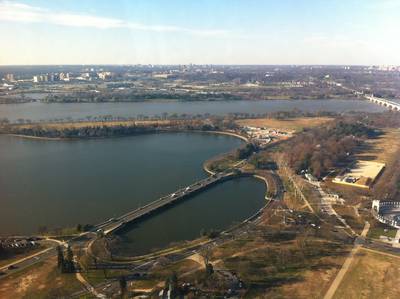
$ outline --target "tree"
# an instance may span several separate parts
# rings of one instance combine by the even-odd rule
[[[209,262],[206,266],[205,270],[206,274],[206,278],[207,277],[211,276],[214,272],[213,265],[210,263]]]
[[[68,273],[73,273],[75,270],[74,261],[73,252],[70,246],[68,246],[67,249],[67,254],[65,260],[65,271]]]
[[[165,289],[168,289],[170,292],[170,297],[172,298],[176,298],[179,293],[178,284],[178,278],[176,272],[174,272],[166,279],[165,284]]]
[[[208,278],[214,272],[212,264],[211,265],[210,260],[212,253],[212,251],[210,246],[205,246],[199,253],[203,260],[205,268],[206,276]]]
[[[119,284],[120,288],[121,296],[123,299],[126,295],[127,291],[127,282],[125,277],[123,276],[121,276],[119,280]]]
[[[57,264],[58,270],[59,268],[61,272],[65,272],[65,262],[63,250],[61,246],[57,246]]]

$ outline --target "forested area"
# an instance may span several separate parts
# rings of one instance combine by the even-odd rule
[[[385,170],[382,175],[382,176],[374,186],[372,191],[374,198],[381,200],[395,200],[400,201],[400,158],[399,160],[400,154],[400,150],[396,150],[398,151],[392,156],[391,162],[390,160]]]
[[[25,127],[11,127],[8,133],[29,136],[37,137],[56,138],[91,138],[102,137],[121,136],[138,134],[145,133],[155,132],[156,128],[152,126],[147,127],[141,126],[126,126],[122,125],[110,126],[99,126],[75,127],[66,127],[62,128],[46,127],[38,125],[39,126]]]
[[[341,162],[348,160],[354,152],[355,148],[363,142],[364,138],[371,138],[377,136],[379,132],[360,122],[356,122],[352,119],[342,119],[321,128],[315,128],[300,134],[293,138],[285,147],[286,158],[290,166],[299,174],[302,170],[309,170],[315,177],[320,178],[329,171],[329,169]]]
[[[123,92],[114,92],[111,91],[107,92],[98,93],[86,92],[78,92],[71,94],[52,94],[43,99],[43,102],[54,103],[59,103],[94,102],[140,102],[148,100],[167,100],[190,101],[207,101],[230,100],[241,100],[242,98],[236,95],[228,93],[203,93],[187,92],[183,93],[173,92],[147,91],[139,92],[135,91]]]
[[[373,126],[379,128],[400,128],[400,115],[398,112],[388,111],[383,113],[365,114],[360,114],[357,118],[357,120],[362,122],[370,126]]]
[[[225,122],[221,119],[216,118],[211,121],[193,120],[181,120],[165,122],[165,123],[154,121],[146,122],[139,124],[132,122],[127,122],[123,124],[112,124],[114,123],[104,124],[101,122],[94,122],[93,125],[82,125],[78,123],[69,123],[57,125],[47,124],[15,125],[11,125],[7,124],[0,128],[0,133],[37,137],[50,138],[96,138],[103,137],[126,136],[139,134],[152,133],[164,131],[209,131],[222,130],[230,126],[231,122]]]

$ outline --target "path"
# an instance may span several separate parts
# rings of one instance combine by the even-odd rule
[[[340,270],[328,290],[324,297],[324,299],[332,299],[337,289],[342,281],[350,266],[353,260],[355,255],[359,250],[362,245],[362,242],[358,237],[355,242],[354,246],[349,255],[346,259]],[[370,226],[369,222],[366,222],[363,230],[360,237],[365,238],[368,232]]]
[[[76,276],[77,280],[83,284],[87,290],[91,293],[97,298],[106,298],[106,296],[97,292],[93,286],[80,274],[82,273],[76,272]]]
[[[397,255],[389,253],[376,250],[364,247],[362,247],[361,250],[362,250],[370,252],[377,254],[378,254],[390,257],[399,258],[400,260],[400,255]]]
[[[320,182],[315,182],[315,183],[307,181],[307,182],[316,187],[316,188],[320,195],[321,201],[321,210],[331,216],[332,215],[336,217],[353,235],[357,235],[357,234],[347,223],[335,210],[332,206],[331,202],[330,202],[328,194],[322,189]]]

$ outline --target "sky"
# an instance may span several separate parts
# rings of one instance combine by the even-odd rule
[[[0,65],[72,64],[281,64],[400,65],[400,0],[206,0],[116,0],[110,1],[100,0],[30,1],[26,0],[8,1],[0,0]]]

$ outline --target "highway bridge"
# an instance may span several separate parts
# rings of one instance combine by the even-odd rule
[[[351,92],[358,97],[362,97],[374,103],[385,107],[391,110],[395,111],[400,112],[400,103],[392,101],[382,98],[375,97],[373,94],[365,94],[364,92],[349,88],[340,83],[338,83],[334,81],[330,81],[329,84],[338,86],[346,90]]]
[[[117,218],[112,218],[95,226],[96,231],[105,235],[113,233],[121,229],[126,225],[145,217],[153,213],[175,204],[180,201],[199,192],[208,187],[222,181],[228,180],[238,175],[234,172],[224,172],[222,173],[218,173],[196,182],[184,188],[182,188],[174,192],[158,199],[146,205],[131,211]]]

